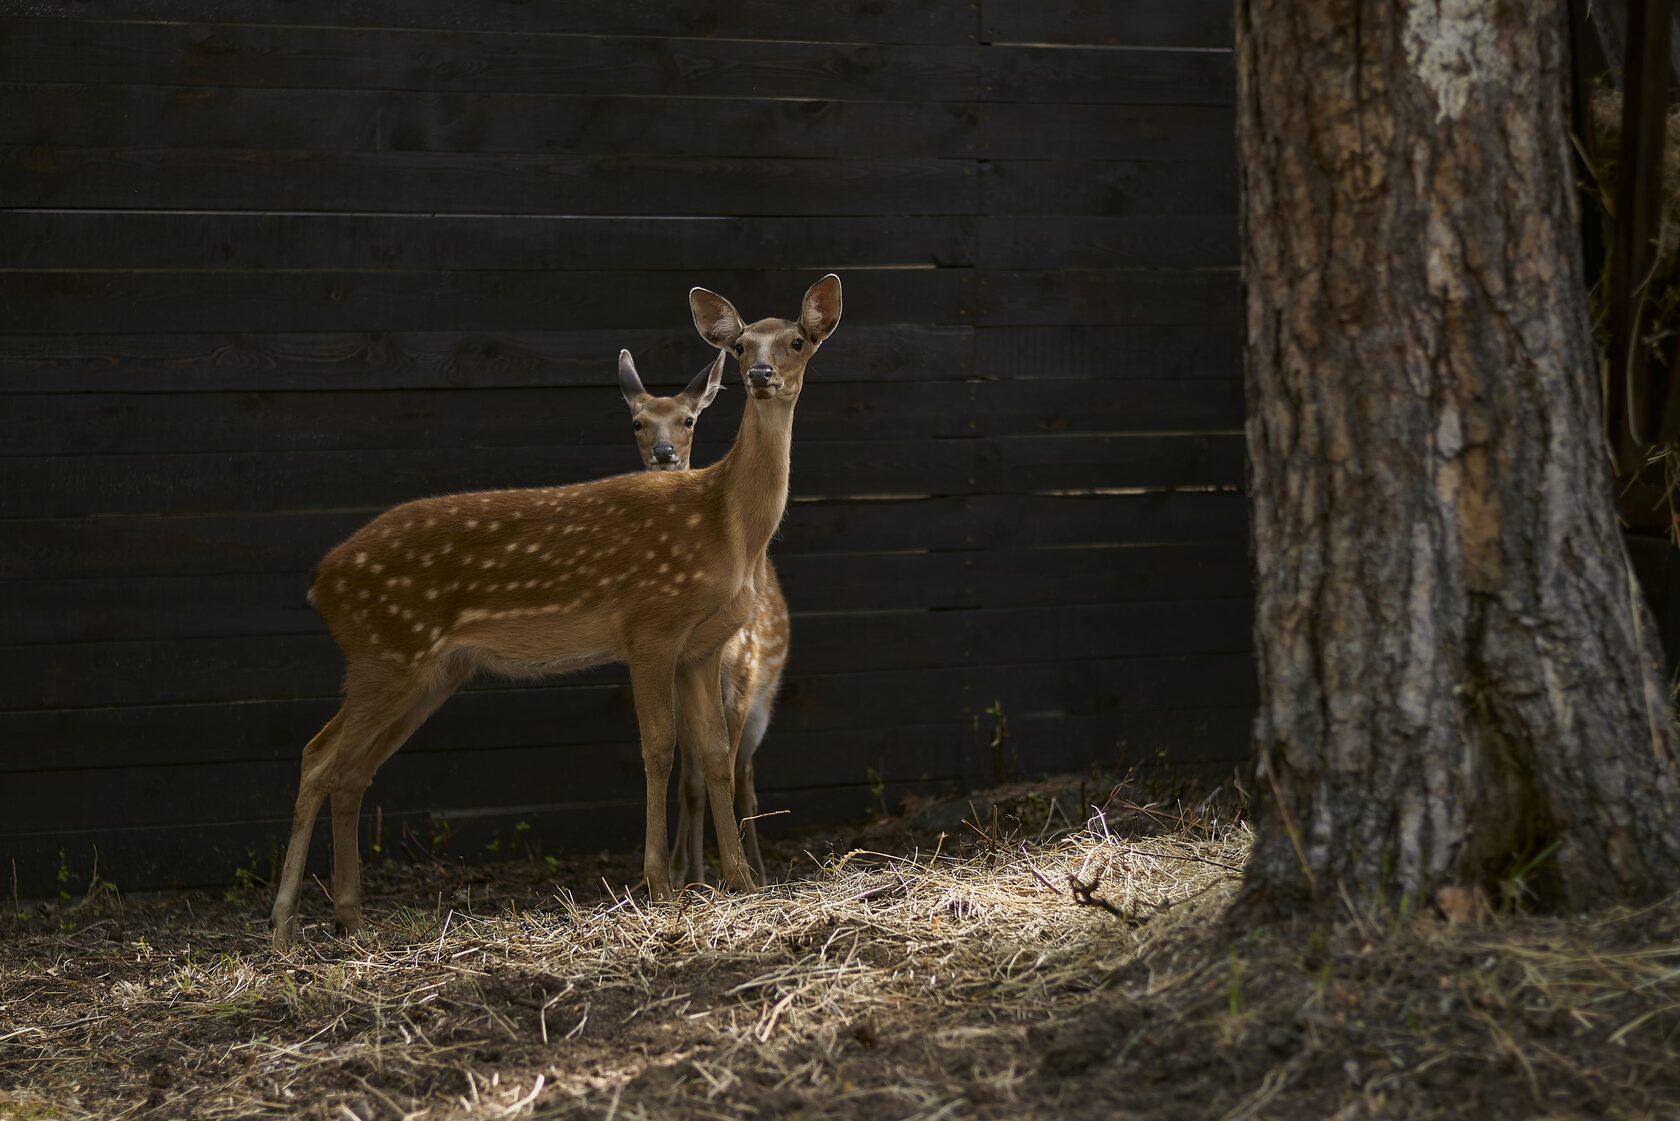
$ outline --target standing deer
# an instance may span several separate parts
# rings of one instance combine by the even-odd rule
[[[460,494],[410,502],[382,514],[327,554],[316,571],[310,594],[346,660],[345,698],[339,711],[305,748],[292,829],[271,918],[276,946],[291,944],[313,822],[328,794],[332,798],[333,911],[347,934],[361,928],[359,806],[376,770],[477,669],[527,677],[621,661],[628,665],[641,740],[646,786],[644,873],[653,900],[671,898],[666,829],[666,787],[679,734],[702,768],[727,885],[747,891],[755,886],[735,824],[728,736],[721,698],[720,667],[723,650],[751,614],[761,561],[786,505],[793,415],[807,362],[840,322],[841,281],[830,273],[806,291],[797,321],[769,319],[745,326],[729,302],[697,287],[689,297],[701,336],[740,360],[749,396],[735,445],[716,465],[688,472],[641,472],[573,486]]]
[[[765,554],[753,580],[758,591],[745,624],[725,645],[722,662],[723,703],[734,766],[735,809],[751,869],[761,882],[766,876],[756,833],[757,802],[753,759],[769,725],[789,647],[790,625],[787,606],[773,565]],[[619,384],[629,410],[641,460],[648,470],[688,470],[697,418],[716,396],[720,384],[709,375],[720,373],[717,363],[702,371],[677,396],[663,397],[648,394],[627,354],[620,359]],[[679,761],[678,823],[671,859],[673,884],[704,883],[703,842],[706,792],[702,770],[686,744]]]

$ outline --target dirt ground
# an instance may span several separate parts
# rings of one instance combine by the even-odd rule
[[[859,826],[777,841],[767,854],[781,882],[750,896],[690,892],[674,905],[650,906],[634,891],[635,853],[518,860],[489,869],[442,862],[376,868],[369,890],[370,934],[354,943],[333,936],[321,892],[309,896],[303,947],[283,957],[268,948],[262,885],[137,901],[106,894],[0,916],[0,1118],[855,1118],[1672,1118],[1680,1115],[1680,903],[1574,921],[1509,914],[1418,915],[1376,923],[1351,911],[1334,929],[1238,929],[1223,919],[1249,840],[1233,800],[1068,782],[1009,788]]]

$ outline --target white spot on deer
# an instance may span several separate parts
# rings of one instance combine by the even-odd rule
[[[657,571],[659,574],[663,574],[667,573],[670,567],[669,563],[661,563],[658,567]]]
[[[376,563],[368,566],[369,567],[369,571],[375,574],[381,573],[384,569],[384,565]]]
[[[491,613],[486,610],[473,608],[460,611],[455,624],[460,625],[489,618]]]
[[[365,551],[359,551],[355,554],[354,563],[358,566],[362,566],[366,564],[368,555]]]
[[[467,519],[464,524],[466,529],[476,529],[478,525],[477,519]]]
[[[399,610],[398,606],[394,603],[388,603],[386,609],[389,614],[396,615]]]
[[[687,520],[687,525],[690,527],[695,527],[699,525],[703,517],[698,513],[692,513]]]
[[[413,561],[417,554],[412,550],[407,550],[405,553],[405,559],[409,561]]]
[[[404,608],[401,613],[402,617],[406,620],[414,618],[412,609]]]
[[[370,645],[378,646],[381,641],[379,636],[376,632],[370,631],[368,635]]]
[[[438,590],[435,588],[429,588],[425,590],[425,595],[428,600],[435,600],[438,595]]]
[[[661,543],[669,542],[670,535],[668,532],[661,532],[657,540]]]
[[[340,593],[347,591],[347,582],[341,578],[335,581],[335,590]]]
[[[503,549],[508,552],[512,552],[518,548],[518,542],[508,542]]]
[[[421,632],[424,628],[425,624],[422,622],[415,622],[412,627],[412,631],[415,633]]]
[[[526,554],[535,553],[538,547],[537,543],[533,542],[526,545],[525,550]]]
[[[490,531],[494,532],[500,528],[500,522],[494,520],[489,522],[486,528]]]
[[[688,577],[686,573],[677,573],[674,578],[674,583],[679,584],[685,583]]]
[[[370,590],[366,588],[363,588],[358,591],[358,598],[363,601],[367,601],[371,598],[371,594]]]
[[[496,567],[496,562],[492,560],[485,560],[481,566],[484,569],[488,570]]]
[[[651,561],[656,558],[656,553],[652,550],[647,550],[644,555],[644,559]]]
[[[452,543],[446,542],[439,549],[439,554],[449,554],[452,550]]]
[[[1409,7],[1402,43],[1408,63],[1423,85],[1434,95],[1438,108],[1436,120],[1457,118],[1464,110],[1475,83],[1501,81],[1509,75],[1510,59],[1501,52],[1493,25],[1493,8],[1482,0],[1420,0]]]
[[[395,588],[399,582],[397,577],[387,578],[384,585],[388,588]]]
[[[429,517],[426,520],[425,524],[427,528],[434,528],[437,524],[437,519]]]
[[[603,588],[607,587],[612,581],[613,577],[604,577],[597,581],[597,586]]]

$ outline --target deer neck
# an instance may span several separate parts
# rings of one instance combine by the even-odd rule
[[[762,400],[748,397],[736,443],[717,465],[717,473],[730,515],[731,532],[743,562],[751,562],[764,552],[783,516],[787,500],[794,401],[777,398]]]

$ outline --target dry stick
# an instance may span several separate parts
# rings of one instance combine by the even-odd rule
[[[1109,901],[1098,897],[1094,894],[1100,887],[1100,876],[1094,878],[1087,884],[1071,873],[1067,877],[1070,884],[1075,905],[1097,907],[1123,920],[1132,921],[1127,915]]]

